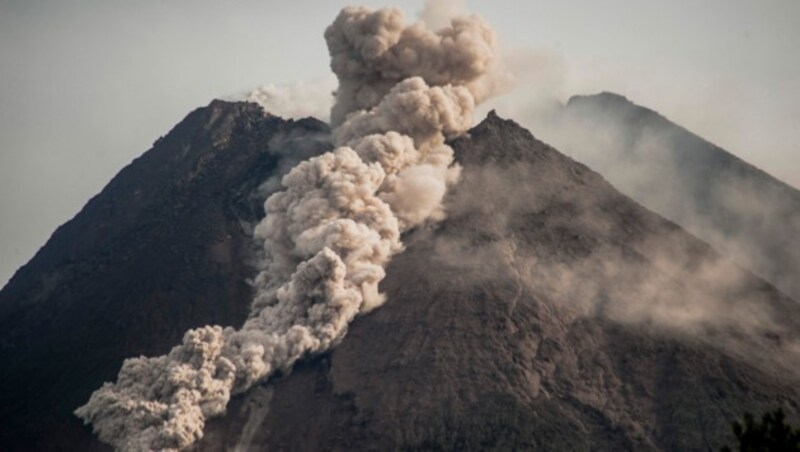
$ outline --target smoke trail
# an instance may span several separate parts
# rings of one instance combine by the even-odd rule
[[[457,180],[458,168],[453,165],[453,152],[444,139],[468,129],[475,103],[489,94],[483,80],[493,65],[494,32],[477,17],[455,18],[449,27],[430,32],[421,22],[406,26],[401,12],[395,9],[376,10],[346,7],[325,33],[339,87],[332,113],[336,150],[300,163],[282,181],[285,190],[272,195],[265,203],[266,216],[256,229],[256,236],[263,241],[267,260],[256,281],[257,292],[249,318],[239,330],[211,325],[186,332],[183,342],[164,357],[126,359],[115,383],[105,383],[76,414],[93,426],[101,439],[122,450],[178,450],[201,438],[206,418],[223,414],[231,395],[243,392],[279,370],[288,370],[302,356],[327,350],[342,340],[353,317],[383,304],[378,286],[390,257],[402,250],[401,232],[427,220],[443,217],[441,202],[448,185]]]

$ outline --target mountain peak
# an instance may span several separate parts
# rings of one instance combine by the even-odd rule
[[[619,105],[626,104],[634,105],[633,102],[623,95],[607,91],[603,91],[599,93],[587,95],[575,95],[570,97],[567,103],[567,106],[577,103],[588,101],[596,102],[606,104],[615,104]]]
[[[549,146],[536,139],[529,131],[513,120],[501,117],[492,109],[483,120],[467,132],[469,133],[452,140],[457,150],[457,157],[459,161],[467,161],[474,164],[497,163],[506,163],[518,160],[531,152],[536,153],[546,152]],[[503,144],[495,148],[485,147],[480,149],[470,145],[476,139],[490,139]],[[529,143],[535,143],[537,146],[524,146]]]
[[[773,283],[790,296],[800,300],[800,281],[796,276],[800,268],[800,247],[795,245],[800,232],[800,191],[727,151],[678,125],[656,112],[636,104],[617,94],[603,93],[593,96],[576,96],[571,99],[561,119],[560,145],[569,153],[603,174],[622,191],[651,209],[673,220],[694,234],[710,242],[714,247]]]
[[[186,329],[211,323],[226,325],[240,324],[247,315],[253,292],[246,280],[254,275],[253,242],[247,225],[263,217],[263,196],[257,189],[271,176],[278,179],[299,160],[328,149],[326,124],[312,119],[289,121],[265,114],[256,104],[216,100],[193,111],[146,152],[118,173],[72,220],[59,227],[33,259],[20,269],[0,292],[0,388],[0,441],[7,450],[57,450],[65,444],[87,451],[95,441],[72,413],[103,382],[113,380],[123,359],[131,356],[163,354],[179,341]]]

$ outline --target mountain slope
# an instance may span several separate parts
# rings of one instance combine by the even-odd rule
[[[793,298],[800,299],[800,248],[796,243],[800,233],[800,191],[671,122],[654,111],[641,107],[616,94],[604,93],[596,95],[572,97],[559,120],[552,138],[562,150],[600,172],[616,187],[647,207],[674,221],[774,284]]]
[[[464,170],[460,184],[449,197],[447,221],[407,236],[408,249],[392,261],[382,288],[388,295],[387,305],[355,321],[340,347],[233,401],[226,417],[212,421],[196,450],[434,449],[637,450],[706,450],[716,448],[729,437],[729,421],[746,409],[758,411],[777,404],[796,411],[798,373],[796,352],[784,345],[796,343],[800,323],[791,301],[768,284],[721,258],[711,248],[620,194],[596,174],[540,142],[512,122],[492,116],[453,144]],[[783,370],[780,363],[759,361],[765,351],[788,359]],[[753,309],[770,318],[753,321]]]
[[[791,300],[764,281],[719,256],[712,248],[617,192],[598,175],[542,143],[514,123],[491,115],[467,135],[452,141],[464,174],[447,199],[448,219],[413,231],[404,240],[408,249],[393,259],[381,288],[389,297],[385,306],[356,320],[342,343],[330,353],[304,360],[291,372],[232,400],[227,416],[210,421],[196,450],[464,448],[571,450],[706,450],[729,438],[729,421],[745,410],[760,411],[780,405],[796,416],[800,370],[796,353],[800,321]],[[262,215],[258,201],[275,187],[276,175],[300,159],[327,149],[326,127],[313,119],[293,122],[263,115],[254,105],[216,102],[191,114],[151,150],[120,173],[76,218],[62,227],[0,294],[0,442],[10,450],[100,450],[104,448],[70,412],[104,381],[113,379],[124,357],[165,353],[189,327],[210,323],[240,325],[247,311],[255,254],[247,227]]]
[[[258,219],[264,212],[250,194],[268,175],[280,173],[295,160],[329,145],[314,138],[327,135],[327,126],[315,120],[290,121],[264,116],[260,108],[252,104],[216,102],[193,112],[151,149],[124,169],[70,221],[59,228],[32,260],[15,274],[0,295],[0,444],[13,450],[75,450],[92,437],[71,412],[105,381],[114,379],[124,357],[162,354],[179,341],[186,329],[210,323],[239,324],[245,319],[251,298],[251,288],[245,281],[252,271],[252,240],[241,222]],[[298,142],[296,134],[307,138]]]

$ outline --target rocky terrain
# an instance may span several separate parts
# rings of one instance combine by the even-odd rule
[[[163,354],[179,341],[186,329],[211,323],[236,325],[245,319],[251,299],[251,289],[245,280],[253,274],[253,246],[246,222],[264,216],[259,202],[250,195],[269,175],[284,172],[292,162],[320,149],[316,136],[327,135],[327,126],[316,120],[288,121],[264,115],[255,104],[215,102],[188,115],[178,126],[122,171],[70,221],[59,228],[33,259],[19,270],[0,293],[0,443],[3,450],[85,450],[95,440],[72,413],[104,381],[114,380],[123,359],[133,356]],[[306,137],[300,145],[294,137],[298,135]]]
[[[616,191],[601,176],[540,141],[513,122],[491,114],[466,135],[451,140],[463,170],[460,184],[447,196],[448,219],[416,229],[404,239],[407,250],[393,259],[381,288],[388,296],[385,306],[355,320],[346,338],[332,352],[303,360],[289,375],[280,375],[230,402],[227,416],[211,420],[195,450],[494,449],[581,450],[710,450],[731,439],[730,421],[746,410],[758,412],[780,406],[797,417],[800,316],[792,299],[680,228]],[[165,353],[188,328],[205,324],[239,325],[246,315],[256,254],[248,230],[262,213],[259,203],[274,186],[275,176],[299,159],[327,149],[327,126],[315,120],[288,121],[262,114],[254,104],[216,102],[192,113],[153,148],[126,168],[72,220],[64,225],[0,293],[0,443],[7,450],[106,450],[72,413],[104,381],[113,381],[124,357]]]
[[[197,450],[321,449],[387,449],[676,450],[712,450],[729,438],[729,420],[745,409],[759,411],[777,404],[796,411],[797,366],[780,371],[780,364],[758,362],[762,350],[781,353],[781,342],[796,340],[799,325],[791,301],[768,284],[718,256],[711,248],[615,191],[601,177],[540,142],[514,123],[492,115],[453,145],[464,168],[463,181],[450,197],[447,221],[409,236],[407,251],[393,260],[383,287],[389,299],[385,307],[355,321],[347,338],[329,355],[308,362],[286,377],[234,401],[227,416],[212,422]],[[772,336],[758,324],[752,336],[737,337],[749,321],[744,318],[751,307],[775,314],[787,337]],[[725,315],[743,309],[743,317]],[[699,304],[705,311],[692,317]]]

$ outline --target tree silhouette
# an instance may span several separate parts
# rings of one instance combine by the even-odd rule
[[[736,450],[740,452],[800,452],[800,428],[794,428],[786,422],[785,415],[782,409],[763,414],[760,422],[755,420],[750,413],[745,413],[742,424],[738,421],[733,423],[733,431],[738,443]],[[731,452],[735,449],[726,446],[721,449],[721,452]]]

